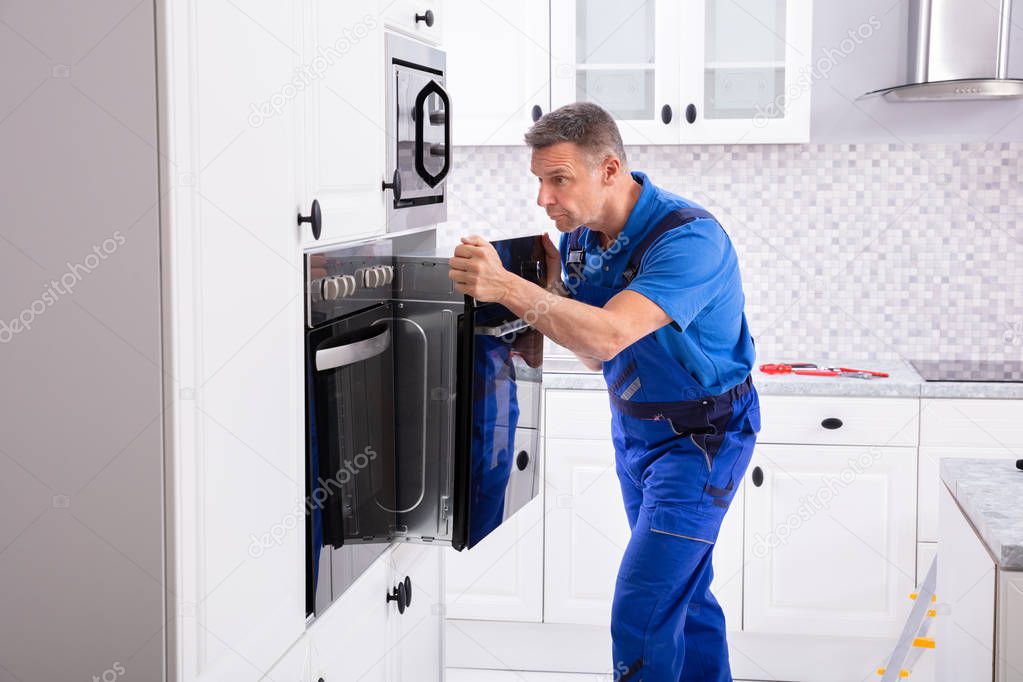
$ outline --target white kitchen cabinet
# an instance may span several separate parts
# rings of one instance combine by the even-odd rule
[[[260,678],[260,682],[314,682],[311,678],[311,671],[309,637],[304,635],[283,655],[266,675]]]
[[[942,484],[939,494],[939,514],[938,567],[936,595],[937,602],[946,606],[937,620],[935,633],[937,682],[989,682],[994,679],[994,653],[996,586],[996,566],[991,556],[961,511],[949,490]]]
[[[968,457],[1013,460],[1023,458],[1023,400],[959,399],[926,399],[921,400],[919,464],[918,523],[918,540],[932,542],[937,540],[938,492],[942,486],[938,465],[941,457]]]
[[[915,450],[910,448],[757,444],[746,480],[744,629],[749,632],[872,637],[898,635],[910,605],[906,598],[915,582]]]
[[[450,19],[445,11],[445,4],[443,0],[379,0],[379,7],[385,23],[388,28],[399,31],[423,41],[439,45],[445,32],[445,27]],[[454,13],[461,12],[461,2],[457,2],[450,9]]]
[[[998,682],[1021,682],[1023,678],[1023,649],[1020,645],[1023,640],[1023,571],[999,571],[998,596],[999,594],[998,621],[997,658],[996,662]]]
[[[512,517],[499,526],[470,551],[457,552],[449,549],[444,559],[446,596],[445,609],[447,618],[516,621],[541,623],[543,603],[543,502],[541,494],[527,504]]]
[[[522,145],[524,133],[535,119],[550,110],[549,0],[524,0],[514,3],[498,3],[487,0],[465,0],[457,4],[457,9],[446,18],[445,47],[447,54],[447,82],[452,93],[457,93],[456,113],[452,121],[452,137],[454,145]]]
[[[809,137],[812,0],[632,0],[625,2],[551,2],[552,106],[583,100],[599,103],[614,114],[626,144],[805,142]]]
[[[446,551],[444,547],[406,543],[397,545],[392,552],[392,578],[395,585],[408,576],[412,586],[411,599],[404,613],[397,616],[395,638],[392,644],[395,660],[395,668],[391,679],[395,682],[442,682],[441,655],[441,634],[443,614],[442,573],[442,553]],[[395,604],[391,603],[392,617],[396,614]]]
[[[576,101],[591,101],[605,108],[616,118],[625,144],[677,144],[679,137],[679,53],[680,3],[673,0],[577,0],[551,3],[551,66],[552,108]]]
[[[386,226],[385,194],[381,187],[385,171],[384,22],[373,3],[331,2],[316,1],[296,3],[296,47],[300,54],[295,75],[275,83],[276,88],[263,94],[264,111],[250,116],[253,125],[273,120],[277,110],[296,109],[295,141],[298,211],[309,216],[313,200],[318,200],[322,214],[322,235],[317,242],[308,222],[297,228],[306,247],[370,237],[384,233]]]

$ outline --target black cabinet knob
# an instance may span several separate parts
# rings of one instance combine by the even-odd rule
[[[397,586],[394,587],[391,593],[386,594],[386,602],[396,601],[398,606],[399,614],[403,614],[408,603],[408,598],[406,592],[406,585],[409,581],[407,580],[403,582],[399,582]]]
[[[764,477],[763,470],[759,466],[755,466],[752,472],[752,481],[755,487],[761,487],[764,481]]]
[[[835,418],[827,418],[821,421],[821,425],[824,429],[833,430],[843,427],[843,423],[841,419]]]
[[[405,606],[412,606],[412,582],[407,575],[405,578]]]
[[[662,123],[666,124],[670,124],[672,119],[673,113],[671,106],[667,104],[662,106],[661,113],[661,117]]]
[[[300,226],[304,223],[310,223],[314,239],[319,240],[322,229],[322,218],[320,206],[318,200],[313,200],[309,216],[303,216],[300,212],[298,215],[298,225]]]
[[[427,27],[433,27],[435,19],[434,14],[431,9],[427,9],[425,13],[421,15],[416,13],[415,18],[416,23],[419,23],[421,21],[425,22]]]
[[[395,202],[399,202],[401,199],[401,190],[402,192],[400,175],[399,171],[395,169],[390,183],[383,180],[381,184],[383,192],[384,191],[391,189],[393,193]]]
[[[538,105],[534,105],[531,110],[531,117],[533,122],[538,121],[542,117],[543,113],[542,108]]]
[[[695,122],[697,114],[697,111],[695,105],[691,103],[686,107],[685,116],[687,122],[691,124]]]
[[[516,466],[519,471],[522,471],[526,469],[529,463],[529,456],[527,452],[523,450],[518,453],[516,459]]]

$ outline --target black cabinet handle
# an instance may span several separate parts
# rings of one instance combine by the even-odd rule
[[[821,426],[826,429],[833,430],[840,428],[843,426],[842,420],[837,418],[826,418],[821,422]]]
[[[529,463],[529,456],[527,452],[523,450],[519,452],[516,458],[516,466],[519,471],[522,471],[526,469]]]
[[[690,103],[686,108],[685,115],[687,122],[691,124],[695,122],[697,114],[696,108],[694,104]]]
[[[310,214],[309,216],[303,216],[300,212],[298,215],[298,225],[300,226],[304,223],[310,223],[314,239],[319,240],[322,229],[322,218],[320,206],[318,200],[313,199]]]
[[[759,466],[755,466],[752,472],[752,481],[755,487],[761,487],[764,481],[764,477],[763,470]]]
[[[398,606],[399,614],[403,614],[407,605],[407,596],[404,582],[399,582],[397,586],[394,587],[392,592],[386,594],[386,602],[396,601]]]
[[[661,113],[661,117],[662,123],[666,124],[670,124],[672,119],[673,113],[671,106],[667,104],[662,106]]]
[[[405,589],[405,593],[406,607],[411,606],[412,596],[412,584],[409,576],[406,576],[403,583]]]
[[[538,121],[542,117],[543,113],[542,108],[538,105],[534,105],[531,110],[531,117],[533,122]]]
[[[445,114],[443,123],[444,129],[443,155],[444,161],[441,170],[435,174],[431,173],[425,166],[425,142],[423,117],[417,115],[415,129],[415,168],[418,175],[429,187],[434,188],[444,179],[448,172],[451,164],[450,140],[451,136],[449,111],[450,107],[450,99],[444,88],[434,80],[430,80],[420,91],[417,96],[413,107],[415,112],[421,111],[430,96],[437,96],[443,104]]]
[[[421,15],[416,13],[415,18],[416,23],[419,23],[421,21],[425,22],[427,27],[433,27],[435,19],[434,14],[431,9],[427,9],[425,13]]]
[[[401,198],[401,183],[399,170],[395,169],[391,183],[387,183],[386,181],[382,181],[382,192],[391,189],[393,192],[395,202],[400,202]]]

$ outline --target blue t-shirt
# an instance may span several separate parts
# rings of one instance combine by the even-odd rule
[[[715,220],[700,218],[666,232],[654,241],[643,256],[638,273],[626,288],[640,293],[661,307],[677,325],[666,325],[655,332],[656,339],[711,394],[722,393],[745,379],[755,363],[755,349],[744,311],[745,300],[737,257],[728,235]],[[606,255],[595,233],[585,230],[582,244],[586,252],[583,272],[587,282],[601,286],[619,288],[623,271],[628,263],[632,248],[638,246],[648,232],[674,210],[698,205],[657,187],[642,172],[632,172],[633,179],[642,184],[641,193],[619,237],[620,246],[612,245]],[[560,243],[562,253],[567,249],[568,233],[562,233]]]

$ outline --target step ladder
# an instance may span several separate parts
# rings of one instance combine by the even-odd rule
[[[928,636],[932,621],[938,613],[935,594],[937,567],[937,557],[935,557],[918,592],[909,595],[915,602],[895,647],[884,666],[877,668],[876,672],[881,678],[881,682],[894,682],[901,678],[908,678],[917,662],[924,652],[935,648],[935,642],[933,637]]]

